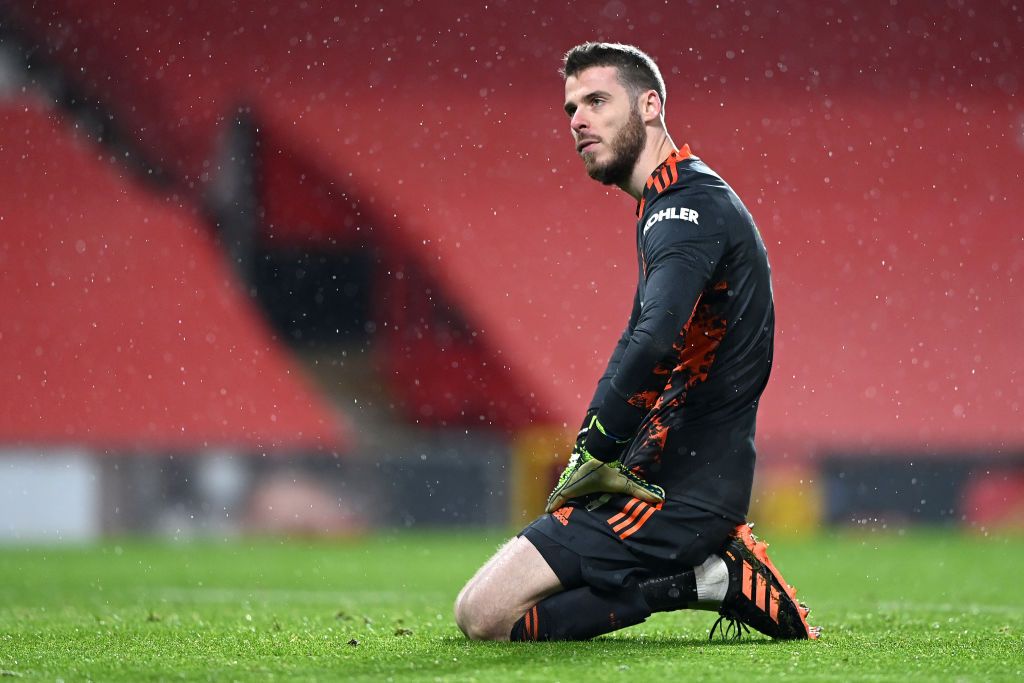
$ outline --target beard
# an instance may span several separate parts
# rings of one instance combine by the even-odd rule
[[[588,175],[593,179],[605,185],[624,185],[629,179],[646,143],[646,129],[639,112],[634,107],[631,111],[627,124],[616,135],[610,145],[612,157],[609,161],[603,164],[596,163],[596,155],[584,155],[583,158]]]

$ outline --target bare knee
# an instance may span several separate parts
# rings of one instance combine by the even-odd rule
[[[491,641],[508,640],[511,629],[508,615],[503,614],[499,606],[485,603],[480,597],[475,597],[471,582],[462,590],[457,598],[454,606],[455,618],[457,624],[465,636],[473,640],[487,640]]]
[[[474,576],[461,591],[455,602],[454,608],[456,623],[465,635],[474,640],[508,640],[513,626],[529,607],[545,597],[562,589],[558,579],[534,546],[526,539],[516,538],[503,546]]]
[[[462,588],[457,597],[453,606],[455,619],[456,623],[462,632],[468,637],[467,626],[469,619],[469,607],[467,598],[472,582],[469,582]]]

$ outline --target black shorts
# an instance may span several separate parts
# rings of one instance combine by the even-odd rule
[[[669,500],[654,506],[624,495],[600,495],[569,501],[566,506],[536,519],[520,533],[536,547],[566,590],[587,584],[596,590],[613,591],[648,578],[679,573],[702,563],[708,556],[722,548],[738,522],[682,502]]]

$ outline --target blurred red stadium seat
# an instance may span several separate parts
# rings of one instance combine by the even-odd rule
[[[415,408],[440,395],[465,398],[432,406],[434,417],[575,424],[627,312],[634,273],[630,202],[590,184],[573,156],[560,106],[559,53],[576,42],[596,37],[635,42],[659,59],[669,84],[668,127],[738,188],[761,226],[774,267],[779,325],[775,373],[763,402],[759,433],[768,452],[807,451],[820,444],[1009,449],[1024,445],[1024,319],[1019,292],[1024,266],[1021,232],[1022,114],[1015,103],[1024,75],[1009,34],[1020,31],[1018,17],[1005,5],[913,2],[858,8],[839,2],[773,2],[711,10],[658,4],[577,3],[524,13],[518,5],[482,7],[465,4],[343,7],[207,4],[190,13],[147,1],[126,12],[99,1],[50,0],[14,11],[25,31],[40,37],[157,159],[197,192],[213,173],[218,126],[242,103],[251,106],[264,139],[269,182],[263,187],[277,240],[347,239],[358,225],[431,288],[453,304],[476,336],[471,349],[397,343],[386,353],[402,383],[417,366],[426,383],[409,398]],[[309,191],[346,199],[321,203],[317,216],[296,191],[296,172]],[[449,365],[453,355],[462,369],[487,363],[497,372],[473,377]],[[406,329],[415,322],[394,307],[381,313]],[[488,396],[510,401],[504,410],[487,404]]]
[[[0,443],[52,446],[72,444],[98,450],[179,449],[184,452],[224,447],[267,452],[332,452],[352,443],[349,422],[324,401],[271,334],[195,215],[139,186],[94,143],[41,103],[24,100],[0,106],[0,305]]]

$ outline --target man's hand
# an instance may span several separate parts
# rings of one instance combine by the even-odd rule
[[[583,439],[579,439],[567,465],[554,489],[548,499],[545,511],[549,513],[561,507],[570,499],[594,493],[614,493],[625,494],[655,504],[663,502],[665,494],[663,488],[648,483],[631,472],[617,460],[609,463],[605,463],[592,457],[583,445]]]

